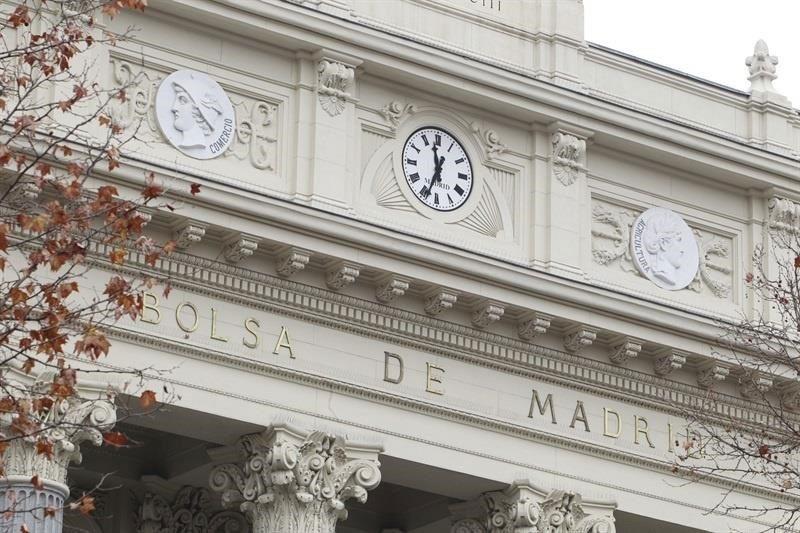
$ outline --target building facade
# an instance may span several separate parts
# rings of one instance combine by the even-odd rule
[[[176,237],[181,251],[158,262],[155,273],[171,278],[172,294],[148,293],[142,320],[118,325],[109,366],[146,368],[145,382],[170,392],[170,404],[153,415],[118,422],[138,445],[124,450],[82,445],[83,461],[65,473],[73,490],[93,486],[101,474],[111,472],[93,517],[66,514],[63,530],[113,533],[199,531],[411,533],[482,532],[595,533],[761,531],[767,523],[719,508],[724,493],[744,507],[794,502],[789,495],[719,477],[689,480],[674,473],[676,450],[688,439],[686,414],[713,390],[722,395],[715,407],[735,420],[752,421],[763,415],[748,399],[753,385],[784,390],[788,385],[768,376],[751,377],[718,353],[719,323],[759,312],[743,281],[754,249],[765,242],[768,227],[798,223],[800,122],[789,101],[772,87],[777,62],[761,42],[747,61],[752,90],[735,91],[584,41],[581,0],[155,0],[144,14],[126,14],[113,25],[139,27],[134,39],[99,55],[102,80],[137,88],[114,108],[114,120],[141,133],[115,179],[122,184],[152,170],[182,191],[186,183],[201,183],[203,194],[184,198],[176,212],[154,211],[149,227],[164,238]]]

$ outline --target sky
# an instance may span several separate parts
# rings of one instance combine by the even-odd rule
[[[800,108],[800,0],[584,0],[585,12],[585,38],[589,41],[744,91],[749,88],[748,75],[745,58],[752,54],[757,39],[764,39],[769,46],[770,54],[778,57],[776,89],[789,98],[795,108]]]

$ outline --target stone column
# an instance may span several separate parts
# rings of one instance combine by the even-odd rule
[[[80,444],[86,441],[99,447],[103,441],[102,432],[111,428],[116,421],[116,407],[101,393],[95,391],[90,397],[70,398],[56,402],[49,410],[37,411],[31,397],[21,393],[13,399],[27,410],[31,420],[39,421],[42,429],[31,436],[14,437],[18,434],[14,429],[22,418],[16,409],[0,412],[0,433],[10,440],[5,441],[7,447],[0,457],[3,473],[0,479],[0,531],[40,533],[58,533],[62,531],[64,501],[68,497],[67,472],[70,463],[81,462]],[[43,375],[31,389],[21,384],[8,384],[4,391],[35,391],[38,386],[51,386],[52,375]],[[34,393],[32,398],[41,398]]]
[[[484,494],[477,500],[451,506],[453,517],[452,533],[616,533],[613,515],[614,504],[609,502],[584,502],[580,494],[561,490],[544,491],[526,481],[516,481],[507,490]]]
[[[364,503],[368,492],[379,484],[381,477],[377,457],[381,450],[374,446],[357,446],[345,443],[344,439],[321,432],[310,433],[285,426],[274,426],[265,432],[241,437],[239,444],[242,459],[240,463],[219,465],[212,470],[210,477],[211,488],[222,493],[223,504],[240,508],[252,523],[254,533],[297,533],[311,531],[318,533],[334,533],[338,521],[347,518],[346,502],[351,499]]]

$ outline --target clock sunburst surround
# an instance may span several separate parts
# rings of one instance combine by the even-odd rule
[[[406,183],[415,198],[428,207],[436,211],[443,212],[455,211],[466,203],[472,193],[474,182],[473,166],[465,147],[456,137],[443,128],[436,126],[426,126],[417,129],[410,134],[405,142],[402,153],[402,168]]]

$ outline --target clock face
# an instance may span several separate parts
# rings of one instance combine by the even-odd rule
[[[417,130],[406,141],[402,155],[405,178],[413,194],[426,205],[438,211],[452,211],[464,204],[471,193],[473,182],[472,165],[462,145],[452,136],[441,128],[429,127]]]

